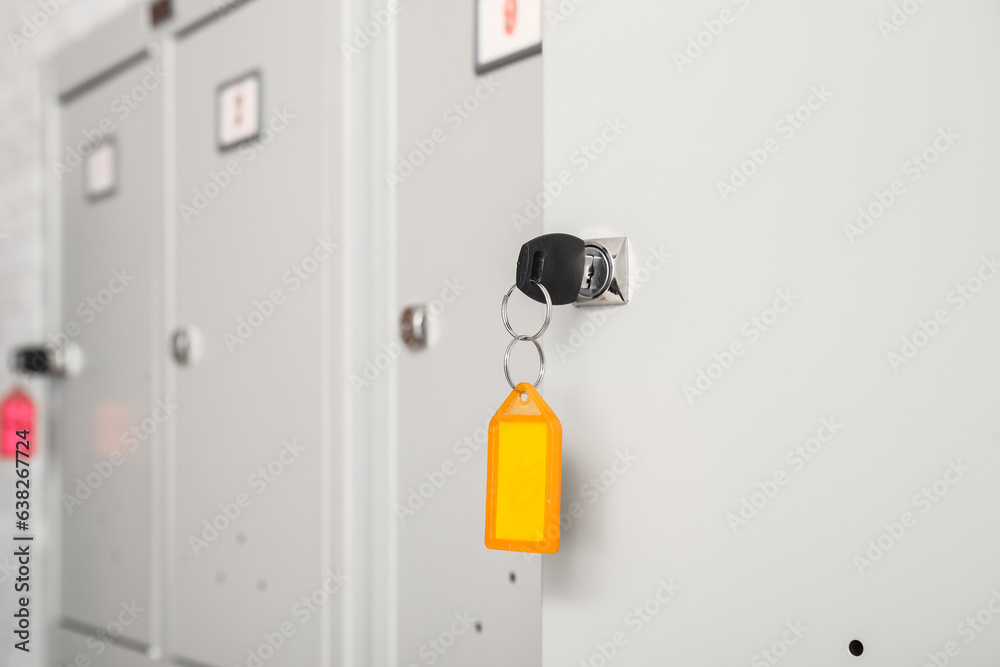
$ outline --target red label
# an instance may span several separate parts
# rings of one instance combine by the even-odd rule
[[[4,399],[0,407],[0,457],[14,459],[17,454],[17,445],[19,441],[24,442],[27,438],[19,437],[18,432],[26,436],[25,431],[30,432],[34,427],[34,406],[29,397],[21,391],[15,388]]]
[[[512,35],[516,27],[517,11],[517,0],[506,0],[505,5],[505,30],[508,35]]]

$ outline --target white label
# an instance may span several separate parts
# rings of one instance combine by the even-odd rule
[[[501,60],[533,49],[541,45],[541,0],[478,0],[477,11],[477,68],[481,69]]]
[[[117,156],[116,143],[111,140],[106,140],[92,149],[86,157],[85,168],[85,194],[92,199],[99,198],[113,192],[117,184]]]
[[[260,77],[258,73],[253,73],[227,84],[218,89],[218,142],[220,148],[228,148],[258,136],[260,128]]]

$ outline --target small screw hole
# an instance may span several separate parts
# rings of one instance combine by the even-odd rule
[[[516,583],[516,573],[512,571],[509,574],[509,579],[511,583]]]
[[[864,650],[863,643],[857,640],[852,640],[849,645],[849,649],[850,653],[854,656],[861,656]]]
[[[476,622],[475,625],[475,629],[477,633],[481,633],[482,631],[482,627],[483,627],[481,622]]]

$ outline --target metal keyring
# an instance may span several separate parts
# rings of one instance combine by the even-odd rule
[[[550,296],[548,290],[542,285],[532,280],[531,283],[537,285],[540,289],[545,299],[546,309],[544,322],[539,330],[532,336],[528,336],[517,334],[513,329],[510,323],[507,312],[507,306],[509,298],[517,286],[516,284],[511,287],[503,298],[501,310],[502,319],[507,331],[517,340],[530,341],[535,341],[545,333],[550,322],[553,308]]]
[[[504,357],[504,370],[505,376],[511,388],[516,390],[517,386],[513,381],[510,375],[509,363],[511,352],[516,343],[522,341],[531,342],[535,347],[538,353],[539,359],[539,371],[537,379],[532,385],[536,388],[540,385],[545,373],[545,358],[540,344],[537,340],[520,337],[515,337],[509,344],[506,349]]]

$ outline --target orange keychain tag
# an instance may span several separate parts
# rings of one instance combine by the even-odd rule
[[[561,425],[557,417],[530,383],[520,383],[495,413],[489,425],[485,545],[490,549],[550,554],[559,550],[561,471]]]

